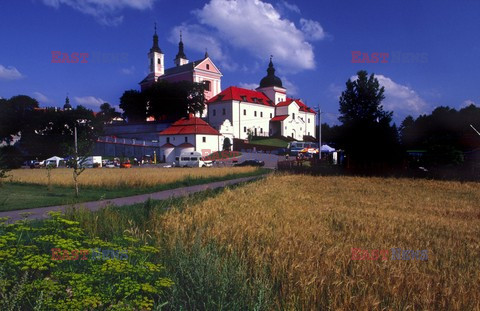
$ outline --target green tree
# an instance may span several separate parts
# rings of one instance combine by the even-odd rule
[[[138,91],[134,90],[125,91],[120,99],[120,103],[119,107],[124,111],[123,116],[124,118],[128,119],[129,122],[134,121],[145,121],[147,114],[147,101],[144,94]]]
[[[228,151],[230,151],[232,145],[230,139],[231,138],[226,137],[223,142],[223,150]]]
[[[96,116],[101,122],[105,124],[110,123],[116,118],[121,117],[121,114],[113,107],[108,103],[105,103],[100,106],[100,111]]]
[[[346,151],[350,164],[358,168],[370,168],[375,167],[379,168],[385,164],[392,164],[398,160],[399,149],[397,129],[395,125],[390,125],[392,118],[393,112],[384,111],[382,104],[384,97],[384,87],[381,87],[378,81],[372,73],[369,77],[367,71],[359,71],[355,80],[348,80],[346,83],[346,90],[342,92],[339,103],[340,105],[339,111],[341,115],[339,119],[342,123],[340,143]]]

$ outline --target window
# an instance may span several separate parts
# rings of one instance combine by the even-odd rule
[[[292,119],[295,120],[295,113],[292,113]]]
[[[270,114],[270,118],[272,118],[273,117],[271,112]]]
[[[170,137],[167,137],[166,140],[167,143],[170,143]]]
[[[287,130],[287,126],[285,126],[285,130]]]
[[[205,143],[206,141],[206,137],[202,137],[202,142]]]
[[[254,116],[257,117],[257,111],[254,111]]]
[[[207,91],[211,91],[211,82],[207,80],[203,81],[203,82],[205,86],[205,90]]]
[[[213,116],[216,116],[216,111],[217,110],[213,109]]]
[[[263,133],[263,128],[260,128],[260,133]]]
[[[188,140],[188,137],[185,137],[185,141],[187,144]]]
[[[210,68],[209,64],[206,64],[206,69],[209,70]]]
[[[159,57],[157,60],[157,64],[161,64],[160,59]]]
[[[248,131],[247,130],[245,126],[244,127],[244,132]]]
[[[225,115],[226,115],[226,110],[224,107],[222,110],[222,114]]]
[[[260,112],[260,117],[263,117],[263,112]]]
[[[310,123],[310,118],[306,119],[308,120],[308,123]]]
[[[245,103],[246,99],[246,96],[242,95],[241,97],[242,101],[244,101]]]
[[[310,132],[308,132],[308,136],[310,136]]]
[[[244,117],[246,114],[246,110],[244,108],[243,113]]]

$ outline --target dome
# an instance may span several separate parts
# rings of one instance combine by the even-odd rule
[[[260,84],[260,88],[266,87],[270,87],[274,86],[283,88],[281,79],[279,77],[275,76],[275,70],[272,61],[271,57],[270,60],[269,66],[267,70],[267,76],[266,76],[261,80]]]

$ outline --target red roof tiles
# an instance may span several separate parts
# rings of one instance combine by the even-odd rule
[[[201,119],[196,117],[191,117],[189,118],[185,117],[180,119],[175,122],[168,128],[159,133],[159,135],[181,135],[196,134],[217,135],[221,135],[218,131],[213,128],[207,123]]]
[[[316,112],[312,109],[306,105],[300,100],[299,99],[295,99],[287,98],[287,100],[277,104],[277,107],[288,106],[292,103],[295,102],[296,102],[299,107],[299,110],[305,112],[313,113],[316,114]]]
[[[225,101],[234,100],[260,104],[273,107],[274,103],[262,92],[245,89],[237,87],[231,86],[215,96],[208,101],[206,104],[221,101]]]
[[[288,116],[289,115],[279,115],[274,117],[269,121],[281,121],[285,120]]]

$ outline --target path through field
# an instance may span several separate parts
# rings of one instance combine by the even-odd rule
[[[67,208],[74,207],[83,207],[93,211],[103,208],[109,205],[121,206],[142,203],[149,199],[156,200],[163,200],[171,198],[183,197],[194,193],[212,189],[222,188],[227,186],[249,181],[263,177],[266,175],[258,175],[260,176],[247,177],[198,185],[173,189],[147,194],[138,195],[98,201],[78,203],[78,204],[56,206],[10,211],[0,212],[0,217],[9,217],[9,222],[16,221],[24,218],[24,213],[29,213],[28,218],[31,219],[40,219],[47,218],[50,211],[63,211]]]

